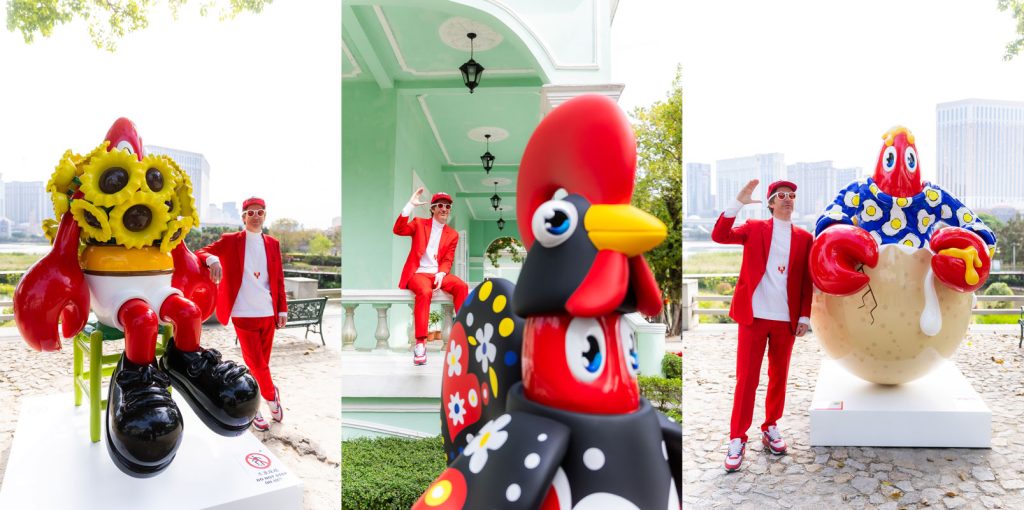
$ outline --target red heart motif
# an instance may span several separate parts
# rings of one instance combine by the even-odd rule
[[[475,374],[469,373],[468,366],[469,357],[472,353],[465,332],[461,323],[456,323],[452,328],[450,336],[451,340],[445,348],[444,357],[442,389],[444,412],[450,438],[455,438],[465,428],[477,422],[481,416],[483,404],[479,380]],[[450,354],[454,346],[459,356],[456,362],[456,369],[451,370],[450,364],[452,360]]]

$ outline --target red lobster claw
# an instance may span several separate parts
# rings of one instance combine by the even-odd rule
[[[872,268],[877,264],[879,253],[878,246],[868,232],[863,229],[849,225],[836,225],[828,228],[819,235],[812,245],[810,256],[810,271],[813,283],[825,293],[841,296],[853,294],[868,284],[869,277],[865,274],[856,271],[857,264],[864,264]]]
[[[28,269],[15,290],[13,301],[14,320],[23,338],[35,351],[60,351],[61,343],[57,328],[58,320],[61,324],[64,338],[70,338],[83,329],[88,318],[90,301],[89,291],[78,260],[78,251],[80,228],[70,212],[64,212],[51,251]]]
[[[182,291],[185,297],[197,305],[201,312],[202,319],[205,321],[215,311],[217,288],[210,277],[208,268],[204,266],[195,254],[191,252],[183,240],[171,251],[174,263],[174,272],[172,278],[172,286]]]
[[[989,274],[991,263],[987,248],[983,240],[974,233],[958,227],[947,227],[939,230],[931,237],[930,246],[934,254],[931,265],[936,277],[947,286],[960,292],[973,292],[984,284]]]

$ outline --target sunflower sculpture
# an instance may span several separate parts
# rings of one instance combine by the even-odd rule
[[[69,210],[82,230],[80,239],[88,245],[116,245],[128,248],[154,247],[167,254],[182,241],[191,228],[199,226],[199,218],[195,207],[190,178],[169,156],[150,153],[140,160],[126,148],[113,148],[108,151],[109,142],[105,141],[85,156],[65,151],[45,188],[51,197],[55,218],[43,221],[43,232],[52,244],[60,217]]]
[[[132,121],[121,117],[111,127],[102,144],[85,156],[65,151],[47,184],[56,218],[43,221],[43,231],[51,241],[52,250],[25,272],[13,295],[14,319],[23,339],[35,350],[52,351],[61,349],[61,340],[80,334],[92,312],[97,323],[123,332],[125,349],[107,387],[105,439],[109,456],[116,466],[131,477],[151,477],[169,466],[182,440],[183,416],[169,392],[171,384],[210,430],[225,436],[239,435],[249,428],[259,406],[259,386],[247,369],[200,345],[202,322],[213,313],[217,289],[207,270],[183,240],[198,220],[189,177],[170,157],[148,154]],[[155,355],[159,323],[170,324],[173,332],[159,361]],[[92,424],[93,441],[100,439],[98,421]]]

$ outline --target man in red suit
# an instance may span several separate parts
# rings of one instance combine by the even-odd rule
[[[809,232],[794,226],[790,221],[796,196],[796,184],[786,181],[776,181],[769,185],[767,196],[772,218],[768,220],[750,220],[737,227],[733,227],[737,213],[744,205],[761,202],[750,198],[759,181],[755,179],[749,182],[739,193],[736,200],[719,218],[712,233],[712,239],[720,244],[743,244],[743,256],[740,274],[733,296],[729,316],[739,324],[735,395],[731,421],[730,442],[725,465],[727,472],[736,471],[742,462],[749,428],[751,424],[761,365],[766,346],[768,350],[768,382],[765,420],[761,427],[763,445],[773,454],[785,454],[787,446],[777,428],[777,422],[783,412],[790,357],[796,336],[803,336],[808,330],[812,291],[808,260],[813,238]]]
[[[459,310],[468,293],[468,286],[457,276],[450,274],[458,241],[458,233],[446,224],[449,220],[452,203],[451,197],[446,193],[435,193],[430,202],[431,219],[411,218],[413,208],[427,204],[418,199],[425,190],[421,187],[415,191],[394,224],[393,231],[396,235],[412,237],[411,247],[399,281],[399,288],[411,290],[414,294],[414,324],[416,343],[414,347],[414,365],[426,364],[426,340],[431,296],[434,289],[440,289],[452,295],[455,311]]]
[[[223,234],[219,240],[195,253],[210,269],[211,277],[218,286],[216,313],[219,321],[226,325],[230,317],[236,331],[244,361],[258,383],[262,397],[267,401],[273,420],[280,422],[284,417],[278,390],[271,377],[269,365],[275,329],[283,327],[287,319],[287,303],[284,285],[282,259],[278,240],[261,232],[266,218],[266,205],[263,199],[252,197],[243,202],[242,218],[245,230]],[[258,411],[252,425],[259,430],[269,430],[269,424]]]

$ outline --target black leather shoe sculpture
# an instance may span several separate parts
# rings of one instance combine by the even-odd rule
[[[246,367],[231,361],[222,361],[220,353],[214,349],[201,349],[196,352],[183,352],[177,348],[171,338],[159,365],[170,378],[172,384],[182,395],[196,413],[211,430],[225,436],[235,436],[247,431],[259,407],[259,386]]]
[[[170,379],[153,364],[136,365],[123,356],[115,370],[109,388],[106,427],[106,442],[110,456],[124,473],[134,477],[148,477],[156,475],[171,463],[180,444],[183,430],[182,418],[179,409],[169,394]]]

